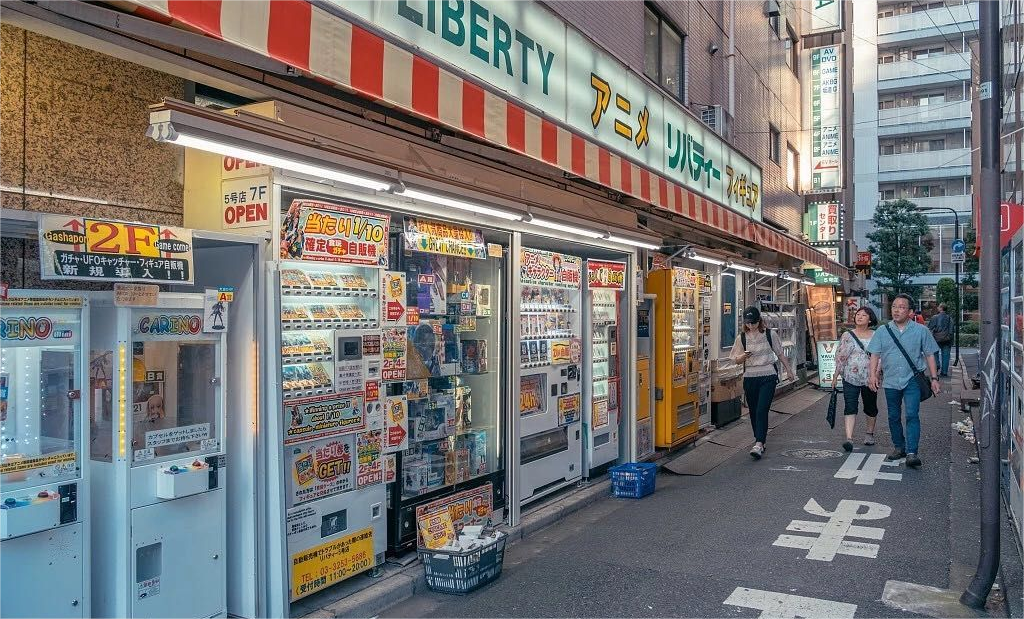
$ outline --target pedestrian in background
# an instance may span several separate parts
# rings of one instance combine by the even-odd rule
[[[950,353],[954,338],[953,321],[947,312],[948,308],[945,303],[940,303],[938,312],[929,319],[927,326],[939,347],[940,352],[936,353],[936,363],[939,367],[939,377],[949,377],[949,371]]]
[[[779,364],[781,364],[790,379],[795,379],[795,374],[782,350],[778,336],[773,337],[771,330],[765,327],[759,308],[751,306],[743,310],[743,326],[733,345],[731,358],[735,363],[744,365],[744,376],[743,385],[755,442],[749,454],[755,459],[760,459],[764,455],[769,411],[779,380]]]
[[[927,367],[933,393],[938,395],[940,388],[934,354],[940,349],[927,328],[911,320],[911,298],[905,294],[898,294],[891,304],[892,321],[876,332],[867,348],[871,356],[869,372],[869,387],[876,393],[880,386],[884,388],[893,450],[886,458],[887,462],[906,458],[906,466],[914,468],[922,466],[918,454],[920,431],[919,413],[921,398],[921,392],[915,377],[916,372],[923,371]],[[902,418],[904,407],[906,416],[906,436]],[[900,349],[900,345],[907,352],[913,367]]]
[[[868,387],[870,356],[866,349],[874,334],[873,329],[879,324],[876,315],[870,307],[862,306],[855,314],[855,330],[844,332],[839,341],[836,358],[837,362],[832,384],[835,389],[839,376],[843,381],[845,435],[846,439],[842,446],[845,451],[851,452],[853,448],[853,437],[858,409],[858,398],[862,399],[866,423],[866,429],[863,445],[875,445],[874,432],[878,414],[877,393]]]

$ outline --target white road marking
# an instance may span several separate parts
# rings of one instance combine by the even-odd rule
[[[824,510],[813,498],[804,505],[804,510],[812,515],[829,519],[825,522],[798,520],[791,521],[786,530],[801,533],[817,534],[817,536],[781,534],[772,545],[808,550],[806,559],[832,562],[837,554],[876,558],[880,545],[846,540],[847,536],[867,539],[882,540],[886,529],[878,527],[869,527],[853,525],[854,520],[877,520],[887,518],[891,513],[891,508],[883,504],[863,501],[841,500],[835,511],[831,512]],[[859,513],[862,507],[867,508],[863,513]]]
[[[802,618],[825,619],[849,619],[854,618],[857,606],[853,604],[760,590],[737,587],[723,604],[761,610],[760,619],[795,619]]]
[[[886,473],[880,472],[882,466],[898,467],[900,462],[886,462],[884,454],[851,453],[841,467],[833,477],[840,479],[855,479],[855,485],[874,485],[876,480],[883,480],[902,481],[902,473]]]

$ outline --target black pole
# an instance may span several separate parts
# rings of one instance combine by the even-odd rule
[[[1001,367],[1000,326],[1000,286],[997,280],[980,287],[981,333],[981,413],[977,436],[980,461],[980,546],[978,566],[974,578],[960,598],[963,604],[976,609],[984,607],[999,567],[1000,521],[1000,389],[999,380]],[[1002,89],[999,32],[999,2],[982,0],[979,5],[980,58],[979,120],[980,132],[980,211],[978,237],[981,249],[979,272],[993,278],[999,278],[1000,181],[999,158],[1000,143],[999,138]]]
[[[955,329],[955,354],[954,365],[959,367],[960,355],[960,330],[962,315],[962,298],[961,281],[962,263],[958,262],[955,265],[955,280],[956,294],[955,321],[954,325]],[[955,227],[956,240],[962,240],[958,213],[954,209]]]

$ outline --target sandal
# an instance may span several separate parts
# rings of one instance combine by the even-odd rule
[[[865,433],[865,436],[863,444],[867,446],[875,445],[874,433]]]

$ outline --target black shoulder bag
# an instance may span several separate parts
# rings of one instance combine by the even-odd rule
[[[931,381],[922,371],[918,369],[901,343],[894,333],[889,324],[886,324],[885,327],[891,338],[905,358],[913,373],[914,379],[916,381],[920,391],[920,401],[924,401],[932,397]]]

